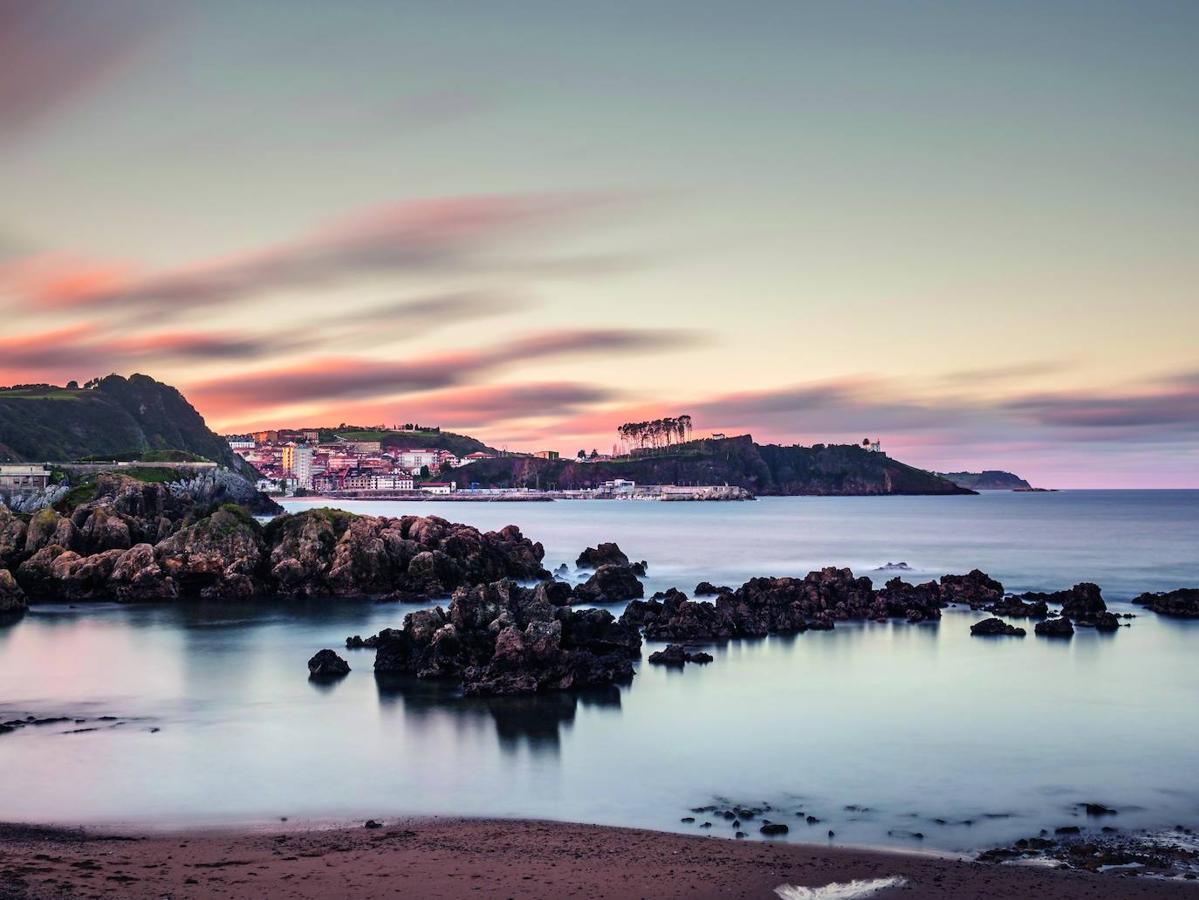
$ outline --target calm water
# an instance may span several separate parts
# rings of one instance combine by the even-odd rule
[[[371,651],[346,652],[354,671],[339,684],[323,689],[307,683],[305,661],[314,651],[400,622],[408,606],[344,603],[246,608],[41,607],[0,634],[0,715],[120,716],[122,724],[66,735],[76,725],[49,725],[0,736],[6,790],[0,792],[0,819],[57,822],[185,823],[437,813],[543,817],[688,831],[679,817],[720,795],[736,802],[768,802],[791,813],[791,839],[822,841],[831,827],[838,842],[969,849],[1076,822],[1072,804],[1094,800],[1121,810],[1111,822],[1124,828],[1199,824],[1199,680],[1196,676],[1199,625],[1142,614],[1114,636],[1080,631],[1072,642],[971,639],[967,627],[979,615],[950,611],[938,625],[869,624],[717,647],[713,665],[672,672],[642,664],[632,686],[582,697],[467,702],[431,684],[376,682]],[[649,591],[706,580],[736,585],[754,574],[798,574],[831,563],[865,572],[889,561],[908,561],[916,578],[980,566],[1013,589],[1055,588],[1094,579],[1115,608],[1141,590],[1199,585],[1199,492],[1067,492],[944,498],[788,498],[737,504],[559,502],[551,504],[345,503],[355,511],[436,513],[491,529],[514,521],[546,546],[550,568],[600,539],[617,540],[630,555],[650,560]],[[793,815],[799,810],[823,819],[811,828]]]

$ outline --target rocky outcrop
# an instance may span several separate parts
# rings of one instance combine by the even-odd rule
[[[414,675],[420,678],[447,678],[460,681],[467,695],[501,695],[532,694],[626,682],[633,676],[632,661],[640,656],[641,637],[635,628],[616,622],[611,613],[600,609],[574,610],[558,604],[546,582],[530,590],[508,579],[456,590],[448,610],[439,607],[408,614],[401,629],[386,629],[377,634],[376,673]]]
[[[701,581],[695,588],[693,592],[694,596],[712,596],[722,594],[729,594],[733,593],[733,589],[726,586],[717,586],[707,581]]]
[[[576,559],[576,567],[584,569],[597,569],[605,565],[622,565],[626,566],[630,564],[630,560],[615,542],[604,542],[595,547],[587,547]]]
[[[649,663],[681,667],[687,663],[707,664],[713,661],[712,654],[678,644],[670,644],[665,648],[651,654],[648,659]]]
[[[27,524],[24,519],[10,511],[4,504],[0,503],[0,567],[7,568],[14,566],[18,563],[23,552],[26,539]]]
[[[8,569],[0,568],[0,623],[11,621],[23,615],[27,609],[27,597]]]
[[[1036,623],[1034,630],[1037,636],[1071,638],[1074,633],[1073,625],[1070,619],[1065,617],[1055,617]]]
[[[1008,624],[1001,619],[992,617],[983,620],[972,625],[970,630],[972,636],[1011,636],[1022,637],[1026,635],[1026,630],[1022,628]]]
[[[979,570],[975,569],[964,575],[945,575],[940,580],[941,595],[943,602],[964,604],[976,609],[1000,602],[1004,595],[1002,584]]]
[[[1131,601],[1135,604],[1140,605],[1162,615],[1181,618],[1199,618],[1199,588],[1185,588],[1162,593],[1143,593]]]
[[[321,649],[308,661],[309,679],[316,681],[331,681],[346,676],[350,671],[350,665],[335,652],[330,649]]]
[[[619,602],[644,597],[644,588],[631,565],[604,564],[599,567],[584,584],[580,585],[574,589],[574,602],[582,604],[601,604]]]
[[[944,604],[942,586],[932,581],[917,585],[912,585],[898,577],[894,577],[886,582],[885,586],[878,595],[886,607],[886,615],[894,617],[904,617],[910,622],[915,622],[940,619],[941,615],[941,608]]]
[[[14,574],[27,595],[38,600],[110,600],[144,602],[184,599],[243,601],[267,597],[367,597],[416,600],[448,595],[456,588],[506,578],[532,579],[545,577],[542,545],[527,540],[515,526],[485,533],[435,517],[381,518],[320,509],[275,519],[264,529],[243,508],[227,504],[206,515],[196,517],[194,508],[173,507],[170,496],[139,489],[106,496],[104,503],[81,506],[68,518],[48,509],[34,516],[22,537],[21,562]],[[620,597],[620,578],[606,572],[596,583],[596,593]],[[572,590],[566,583],[551,589],[559,601]],[[7,519],[0,522],[3,533],[20,533]]]
[[[182,529],[155,546],[155,556],[164,573],[173,579],[181,596],[208,600],[241,601],[252,600],[262,594],[262,584],[255,576],[264,557],[261,528],[249,515],[239,508],[226,506],[195,524]]]
[[[175,579],[167,573],[157,559],[154,548],[150,544],[140,543],[123,552],[117,560],[107,584],[113,599],[123,603],[163,602],[176,600],[179,594]]]

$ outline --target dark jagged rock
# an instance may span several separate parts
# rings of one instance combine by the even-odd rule
[[[635,575],[639,577],[646,577],[648,570],[648,563],[644,560],[639,561],[635,561],[630,564],[630,567]]]
[[[1034,631],[1038,636],[1071,638],[1075,632],[1070,619],[1064,616],[1047,619],[1036,624]]]
[[[616,622],[609,612],[599,609],[573,610],[550,602],[546,590],[523,588],[510,579],[456,590],[448,611],[439,607],[408,614],[401,629],[386,629],[378,634],[375,672],[414,675],[421,678],[452,678],[460,680],[467,695],[530,694],[626,682],[633,676],[632,660],[640,655],[641,638],[636,629]]]
[[[1102,598],[1100,588],[1093,583],[1083,582],[1065,590],[1050,592],[1034,592],[1021,595],[1023,600],[1062,606],[1061,614],[1079,625],[1098,627],[1102,630],[1112,630],[1119,625],[1114,615],[1104,615],[1108,610]]]
[[[10,621],[20,617],[26,612],[28,605],[26,595],[9,570],[0,568],[0,622]]]
[[[1106,612],[1107,608],[1101,596],[1100,588],[1096,584],[1083,582],[1075,585],[1067,591],[1057,592],[1052,602],[1060,602],[1062,606],[1061,613],[1079,624],[1087,624],[1093,622],[1102,613]]]
[[[733,589],[726,586],[717,586],[707,581],[703,581],[696,585],[694,592],[694,596],[711,596],[723,594],[733,594]]]
[[[1001,619],[992,617],[981,621],[971,626],[971,634],[975,636],[1013,636],[1022,637],[1026,635],[1025,629],[1008,624]]]
[[[769,822],[762,825],[758,831],[765,836],[774,836],[786,834],[790,831],[787,825],[780,823]]]
[[[911,622],[940,619],[943,603],[941,585],[932,581],[917,585],[912,585],[896,577],[887,581],[885,587],[877,594],[886,607],[886,615],[894,617],[905,617]]]
[[[588,547],[576,558],[576,568],[597,569],[605,565],[612,565],[629,566],[630,560],[615,542],[604,542],[594,548]]]
[[[631,566],[616,564],[604,564],[598,567],[586,582],[574,589],[575,602],[597,604],[618,602],[644,597],[644,588]]]
[[[332,680],[343,677],[351,671],[348,663],[331,649],[321,649],[308,662],[309,677],[313,680],[323,681]]]
[[[1031,595],[1021,595],[1017,596],[1006,596],[999,602],[987,605],[985,609],[997,616],[1004,616],[1016,618],[1047,618],[1049,611],[1046,601]]]
[[[706,664],[713,661],[712,654],[677,644],[670,644],[665,649],[657,651],[651,654],[647,660],[651,663],[682,667],[686,663]]]
[[[1186,618],[1199,618],[1199,588],[1184,588],[1162,593],[1144,593],[1133,599],[1132,603],[1143,606],[1159,614],[1173,617]]]
[[[982,608],[989,604],[1000,602],[1003,598],[1003,587],[1001,583],[979,570],[975,569],[964,575],[944,575],[940,580],[942,600],[947,603],[960,603],[968,605],[972,608]]]

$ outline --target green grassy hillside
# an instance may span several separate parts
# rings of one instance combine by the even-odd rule
[[[136,374],[127,378],[111,375],[84,389],[43,386],[0,389],[0,461],[70,461],[88,458],[110,460],[178,461],[182,459],[207,459],[252,476],[253,470],[231,451],[226,442],[207,427],[202,417],[176,389],[146,376]]]

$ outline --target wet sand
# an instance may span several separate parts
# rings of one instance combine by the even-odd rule
[[[103,897],[142,898],[326,898],[333,897],[492,898],[729,898],[776,899],[774,888],[785,884],[814,887],[834,882],[904,876],[908,884],[872,895],[885,898],[1035,898],[1049,900],[1184,898],[1199,900],[1199,882],[1164,881],[1023,866],[998,866],[926,856],[759,841],[745,842],[638,830],[563,823],[438,818],[385,820],[382,827],[290,828],[286,825],[259,830],[203,830],[127,833],[0,825],[0,898]]]

